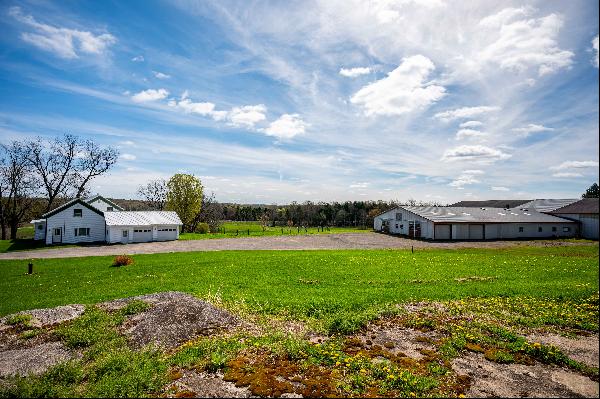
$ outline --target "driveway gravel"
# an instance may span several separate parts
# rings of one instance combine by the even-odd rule
[[[554,240],[511,241],[431,242],[377,233],[342,233],[340,234],[327,234],[233,238],[193,240],[106,245],[71,247],[9,252],[0,254],[0,259],[63,258],[71,257],[104,256],[126,254],[145,254],[179,252],[232,250],[306,250],[329,249],[411,249],[433,248],[448,249],[473,248],[500,248],[521,245],[547,246],[582,245],[577,243]],[[587,245],[598,245],[596,242]]]

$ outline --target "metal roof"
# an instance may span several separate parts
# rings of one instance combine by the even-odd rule
[[[598,198],[585,198],[573,203],[557,209],[551,212],[554,214],[598,214],[600,201]]]
[[[402,206],[401,208],[427,219],[437,223],[449,222],[454,223],[574,223],[574,222],[558,217],[538,212],[534,210],[523,210],[519,208],[513,208],[509,209],[501,208],[483,208],[461,207],[422,207]]]
[[[505,208],[515,208],[532,201],[533,200],[520,200],[508,199],[504,200],[490,200],[468,201],[460,201],[454,204],[448,205],[451,207],[482,207]]]
[[[40,223],[45,223],[46,221],[46,219],[35,219],[30,221],[31,224]]]
[[[576,198],[574,199],[536,199],[530,202],[520,205],[519,208],[533,209],[539,212],[552,212],[560,208],[564,207],[580,200]]]
[[[119,211],[117,212],[105,212],[104,214],[107,227],[108,226],[138,226],[161,225],[182,225],[182,223],[176,212],[170,211]]]

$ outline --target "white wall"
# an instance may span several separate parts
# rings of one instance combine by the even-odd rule
[[[107,228],[108,232],[106,241],[109,243],[133,243],[134,230],[141,229],[152,229],[152,240],[148,241],[162,241],[177,240],[179,237],[179,225],[155,225],[153,226],[110,226]],[[159,232],[158,229],[164,229],[166,228],[176,229],[174,232]],[[122,231],[127,229],[128,233],[128,238],[122,238]]]
[[[108,211],[107,207],[113,207],[114,212],[119,210],[115,209],[113,205],[110,204],[99,198],[97,198],[97,199],[93,201],[88,203],[90,205],[103,212],[104,212]]]
[[[559,214],[557,216],[580,222],[580,233],[581,237],[589,239],[599,239],[599,223],[598,214]]]
[[[389,231],[393,234],[409,235],[409,222],[421,222],[421,238],[433,238],[433,223],[426,219],[402,208],[397,208],[380,215],[374,219],[374,229],[380,231],[381,227],[382,221],[386,219],[392,219],[389,223]],[[397,220],[399,215],[401,215],[401,220]]]
[[[105,241],[105,220],[103,216],[78,203],[74,204],[58,213],[47,218],[46,235],[46,244],[52,244],[53,228],[62,228],[62,243],[98,242]],[[75,236],[74,231],[75,228],[90,228],[90,236]],[[82,209],[82,217],[73,217],[73,209]]]
[[[44,222],[39,222],[34,224],[34,240],[45,240],[46,236],[46,223]]]

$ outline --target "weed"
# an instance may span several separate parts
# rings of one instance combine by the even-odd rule
[[[132,257],[127,255],[120,255],[115,257],[113,261],[112,266],[117,267],[130,265],[134,263],[134,261]]]
[[[20,327],[29,327],[32,319],[32,317],[30,314],[20,313],[21,314],[16,314],[10,317],[6,320],[6,324],[15,326]]]

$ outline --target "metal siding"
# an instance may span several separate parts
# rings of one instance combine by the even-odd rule
[[[452,226],[450,225],[435,225],[435,239],[438,240],[449,240],[451,237],[451,230]]]
[[[475,239],[480,240],[484,239],[484,225],[478,224],[470,224],[469,226],[468,224],[468,229],[469,239]]]

